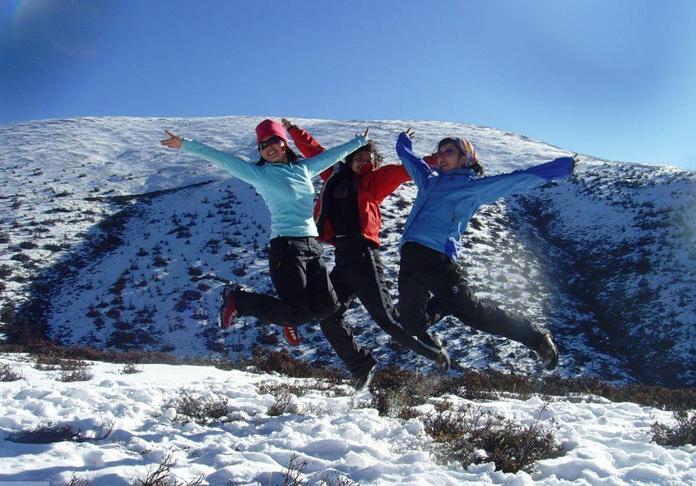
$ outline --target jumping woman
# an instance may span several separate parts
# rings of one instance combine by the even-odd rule
[[[478,300],[467,286],[455,263],[460,251],[460,240],[472,216],[481,205],[492,203],[502,197],[531,190],[553,179],[567,177],[574,172],[575,159],[570,157],[559,158],[544,164],[502,175],[483,177],[483,170],[473,146],[468,140],[451,136],[440,141],[437,146],[438,167],[434,168],[413,153],[411,139],[413,133],[410,129],[398,136],[396,147],[398,156],[418,187],[418,193],[405,226],[400,245],[401,256],[399,282],[401,321],[405,329],[419,341],[435,350],[443,348],[440,339],[428,333],[427,301],[431,292],[445,309],[445,313],[456,317],[464,323],[478,330],[502,336],[524,344],[535,351],[546,369],[556,368],[558,361],[558,353],[550,332],[536,327],[527,319]]]

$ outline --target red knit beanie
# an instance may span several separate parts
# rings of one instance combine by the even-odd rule
[[[277,136],[284,140],[287,143],[288,140],[286,131],[283,126],[278,122],[270,119],[266,119],[256,126],[257,144],[273,136]]]

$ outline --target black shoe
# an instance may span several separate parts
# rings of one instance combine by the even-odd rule
[[[542,341],[534,348],[533,348],[541,360],[544,367],[548,370],[552,370],[557,367],[559,358],[556,346],[549,331],[543,331]]]
[[[438,367],[445,371],[449,370],[450,366],[450,359],[447,351],[443,348],[442,343],[438,336],[434,335],[430,335],[425,331],[413,337],[419,344],[433,353],[435,353],[435,357],[432,358],[434,362],[438,365]]]
[[[377,365],[376,363],[365,372],[356,376],[353,381],[353,386],[357,392],[361,392],[368,389],[372,381],[377,370]]]
[[[448,371],[451,365],[450,358],[446,350],[443,347],[434,361],[438,366],[438,367],[444,371]]]

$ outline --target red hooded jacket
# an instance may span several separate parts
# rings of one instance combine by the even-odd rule
[[[357,199],[361,233],[363,237],[380,247],[379,233],[381,228],[382,220],[380,205],[382,201],[403,183],[412,179],[402,165],[389,164],[382,166],[375,170],[362,174],[355,174],[358,179]],[[326,149],[305,130],[291,126],[288,131],[299,151],[306,157],[312,157],[322,152]],[[335,234],[330,218],[323,217],[324,224],[319,229],[319,240],[327,243],[334,244]],[[314,215],[315,220],[319,221],[321,215],[325,184],[324,185],[315,206]],[[333,167],[323,171],[320,175],[325,182],[333,175]],[[429,156],[425,159],[428,163],[433,163],[433,156]]]

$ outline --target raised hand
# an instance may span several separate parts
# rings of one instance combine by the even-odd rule
[[[415,135],[415,131],[410,127],[408,127],[404,132],[409,138],[413,138]]]
[[[282,118],[281,121],[282,124],[285,129],[288,130],[293,126],[293,123],[285,118]]]
[[[163,145],[170,148],[179,149],[181,148],[183,142],[182,138],[172,133],[165,129],[165,133],[170,137],[167,139],[159,141]]]
[[[365,129],[364,132],[356,134],[356,136],[361,136],[365,138],[368,138],[369,133],[370,129],[370,127],[369,127]]]

